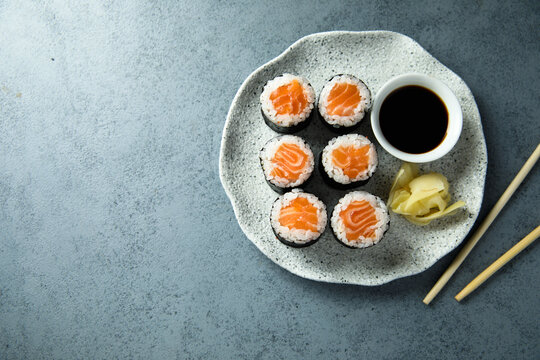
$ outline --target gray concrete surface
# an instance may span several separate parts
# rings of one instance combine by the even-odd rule
[[[489,158],[486,192],[480,218],[484,217],[539,141],[540,5],[536,1],[504,2],[478,1],[436,2],[249,2],[110,2],[4,1],[0,7],[0,359],[78,358],[283,359],[422,359],[538,359],[540,355],[539,247],[535,244],[460,305],[452,297],[480,271],[539,222],[540,170],[536,167],[459,272],[430,308],[420,301],[456,253],[451,254],[424,273],[375,288],[323,284],[298,278],[268,261],[242,234],[218,178],[218,157],[221,134],[229,104],[244,78],[260,65],[273,58],[301,36],[319,31],[386,29],[408,34],[466,81],[474,93],[483,119]]]

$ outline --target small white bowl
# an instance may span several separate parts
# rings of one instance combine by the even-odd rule
[[[392,155],[404,161],[415,163],[424,163],[436,160],[447,154],[454,146],[457,142],[461,133],[463,120],[461,106],[455,94],[442,82],[426,75],[415,73],[409,73],[392,78],[383,85],[376,95],[371,113],[371,123],[374,134],[381,146]],[[397,89],[409,85],[414,85],[421,86],[430,90],[437,94],[446,106],[448,113],[448,125],[446,135],[441,143],[436,148],[425,153],[417,154],[407,153],[400,150],[393,146],[384,136],[381,129],[379,121],[379,114],[381,106],[388,95]]]

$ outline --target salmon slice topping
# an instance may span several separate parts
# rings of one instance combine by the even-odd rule
[[[357,86],[347,83],[336,83],[331,90],[327,98],[328,104],[326,108],[328,115],[346,116],[350,116],[354,115],[354,109],[357,107],[361,100],[360,93]]]
[[[369,202],[365,200],[351,202],[348,207],[340,212],[340,218],[345,226],[346,238],[350,241],[358,240],[362,236],[366,238],[375,238],[375,233],[376,225],[378,221],[375,214],[375,210]]]
[[[299,197],[291,201],[288,206],[282,208],[280,212],[279,221],[280,224],[290,229],[308,230],[313,232],[317,232],[318,219],[317,208],[305,198]]]
[[[356,178],[360,173],[364,173],[368,168],[369,164],[369,154],[370,146],[366,145],[359,147],[351,145],[349,146],[341,146],[333,150],[331,155],[333,165],[343,170],[343,173],[351,179]]]
[[[298,80],[294,80],[290,83],[279,87],[271,93],[270,98],[277,115],[298,115],[302,113],[308,103],[302,86]]]
[[[270,176],[285,179],[290,181],[294,181],[298,180],[304,169],[308,160],[308,155],[298,145],[289,143],[282,143],[279,147],[271,160],[274,166],[270,173]]]

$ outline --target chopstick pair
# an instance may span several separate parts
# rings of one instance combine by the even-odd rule
[[[540,144],[539,144],[500,198],[480,226],[450,265],[423,300],[427,306],[433,299],[443,288],[466,258],[508,201],[513,194],[536,163],[540,155]],[[461,298],[467,295],[489,277],[492,273],[482,281],[478,283],[476,287],[471,286],[470,291]],[[510,257],[504,262],[499,265],[502,266],[514,256],[522,250],[519,250],[516,254]],[[493,273],[498,269],[496,268]]]

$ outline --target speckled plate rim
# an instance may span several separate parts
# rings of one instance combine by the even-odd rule
[[[221,141],[219,161],[219,177],[226,194],[230,201],[237,221],[241,229],[251,242],[268,258],[277,265],[290,272],[300,277],[311,280],[320,282],[366,286],[378,286],[386,284],[396,280],[422,273],[434,265],[441,259],[457,248],[469,234],[475,223],[480,211],[475,213],[473,219],[472,224],[468,231],[460,240],[456,242],[455,246],[439,256],[434,258],[432,263],[420,268],[419,270],[397,275],[393,279],[376,281],[369,283],[360,281],[356,282],[342,282],[308,276],[296,269],[287,268],[264,252],[262,248],[253,238],[257,237],[249,231],[248,227],[239,220],[239,209],[224,174],[225,148],[225,139],[232,120],[232,113],[241,95],[245,90],[248,85],[261,71],[286,57],[293,49],[300,46],[305,42],[318,38],[322,38],[330,36],[343,35],[361,36],[383,34],[405,37],[416,45],[424,52],[426,56],[445,67],[451,74],[461,81],[476,105],[474,96],[465,81],[431,54],[415,40],[402,33],[384,30],[371,30],[369,31],[333,31],[314,33],[303,37],[296,41],[278,56],[253,71],[244,81],[237,92],[229,108],[222,134]],[[483,202],[488,161],[488,154],[484,136],[482,145],[485,156],[485,163],[482,188],[481,193],[481,203]],[[483,135],[483,128],[480,115],[477,105],[475,108],[476,115],[480,121],[479,126]]]

